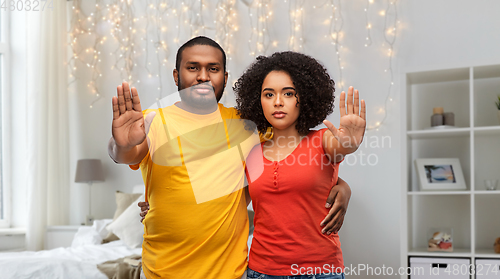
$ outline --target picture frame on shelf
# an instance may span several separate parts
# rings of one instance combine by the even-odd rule
[[[458,158],[423,158],[415,160],[415,165],[420,183],[420,191],[460,190],[466,190],[466,186],[465,181],[461,167],[460,162]]]

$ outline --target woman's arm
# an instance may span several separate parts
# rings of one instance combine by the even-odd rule
[[[346,213],[350,199],[351,195],[351,189],[347,183],[339,177],[337,183],[337,185],[333,186],[327,199],[325,207],[331,209],[327,215],[320,225],[323,226],[322,233],[326,234],[337,233],[343,225],[344,217]]]
[[[345,92],[341,93],[339,106],[341,115],[339,128],[337,129],[332,123],[327,120],[322,122],[330,129],[323,134],[323,148],[325,152],[329,157],[332,162],[339,162],[343,159],[345,155],[355,152],[362,142],[366,126],[366,109],[364,100],[361,100],[361,107],[360,109],[359,94],[358,90],[354,90],[353,87],[349,87],[347,101],[347,111],[346,108]]]
[[[146,201],[142,202],[139,202],[138,204],[139,208],[140,206],[141,212],[140,214],[141,218],[140,222],[142,223],[149,210],[149,203]]]

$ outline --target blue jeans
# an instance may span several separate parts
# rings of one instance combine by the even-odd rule
[[[329,273],[323,274],[307,275],[303,275],[279,276],[275,276],[263,274],[248,268],[247,271],[247,278],[250,279],[343,279],[345,278],[344,273]]]

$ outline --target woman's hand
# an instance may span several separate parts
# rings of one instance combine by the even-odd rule
[[[141,215],[142,219],[141,217],[141,223],[142,223],[149,210],[149,203],[145,201],[143,202],[139,202],[138,205],[141,209],[140,217]]]
[[[351,86],[348,91],[347,102],[347,106],[346,103],[345,92],[341,92],[339,105],[340,111],[340,124],[338,130],[329,120],[324,120],[323,122],[329,130],[325,134],[324,148],[328,154],[333,155],[332,159],[336,162],[340,161],[342,157],[357,150],[362,141],[366,127],[366,106],[364,100],[359,101],[359,92]]]

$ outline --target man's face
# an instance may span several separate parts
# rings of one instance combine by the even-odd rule
[[[222,52],[218,49],[207,45],[197,45],[183,49],[180,66],[178,71],[174,69],[174,79],[180,93],[181,100],[191,106],[199,107],[216,104],[221,99],[228,76],[227,72],[224,72]]]

